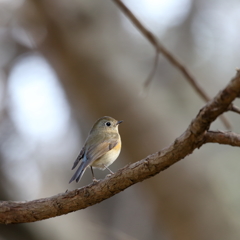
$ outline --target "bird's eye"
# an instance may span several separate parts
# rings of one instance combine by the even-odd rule
[[[105,125],[109,127],[111,126],[111,123],[110,122],[106,122]]]

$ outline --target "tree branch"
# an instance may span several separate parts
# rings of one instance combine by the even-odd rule
[[[162,53],[169,62],[178,69],[187,80],[193,88],[201,97],[205,102],[207,102],[211,99],[204,90],[198,83],[194,78],[186,67],[172,54],[159,42],[152,32],[151,32],[143,26],[143,25],[126,5],[120,0],[113,0],[116,4],[129,19],[136,27],[146,38],[153,46],[156,50],[157,54]],[[231,129],[231,126],[228,120],[223,116],[221,116],[220,119],[227,129]],[[152,78],[152,73],[150,73],[150,75],[147,79],[145,83],[146,87],[150,82]],[[155,65],[157,61],[158,60],[155,60]],[[153,72],[155,71],[154,69]]]
[[[239,108],[236,106],[232,104],[231,104],[228,109],[228,111],[230,111],[240,114],[240,108]]]
[[[191,123],[184,133],[179,137],[168,147],[124,168],[112,175],[95,184],[95,182],[85,187],[68,192],[56,195],[52,197],[23,202],[11,201],[4,201],[0,203],[0,223],[8,224],[13,223],[17,223],[32,222],[58,216],[82,209],[83,209],[98,203],[124,190],[134,184],[140,182],[157,174],[192,153],[196,148],[200,148],[205,142],[213,142],[216,135],[211,132],[206,133],[209,128],[211,123],[226,110],[232,102],[240,93],[240,72],[238,71],[236,75],[223,91],[218,93],[214,99],[209,102],[201,109],[196,117]]]
[[[215,131],[209,131],[205,133],[204,138],[204,143],[216,143],[223,144],[240,147],[240,135],[233,132],[229,132]]]
[[[142,34],[151,43],[158,53],[162,53],[170,63],[176,67],[183,75],[203,99],[206,102],[210,100],[210,98],[201,87],[190,73],[187,68],[168,51],[157,39],[152,32],[151,32],[146,28],[143,25],[126,5],[120,0],[113,0],[115,3],[129,19]]]

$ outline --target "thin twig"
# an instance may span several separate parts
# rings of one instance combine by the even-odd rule
[[[149,75],[144,84],[144,86],[146,89],[149,85],[155,74],[157,68],[159,57],[159,53],[156,49],[156,54],[154,60],[154,65],[152,70]]]
[[[205,102],[207,102],[211,99],[190,73],[188,69],[175,57],[166,49],[148,29],[144,27],[142,23],[138,20],[129,8],[120,0],[113,0],[117,5],[136,27],[146,38],[149,42],[153,45],[157,52],[161,52],[168,60],[171,64],[175,66],[183,75],[195,90],[202,98]],[[220,116],[221,120],[227,129],[231,129],[231,126],[228,120],[223,116]]]
[[[233,132],[211,131],[209,131],[205,133],[204,138],[204,142],[207,143],[216,143],[229,145],[233,146],[240,147],[240,134],[237,134]]]
[[[240,108],[232,104],[231,104],[228,109],[228,111],[230,111],[240,114]]]

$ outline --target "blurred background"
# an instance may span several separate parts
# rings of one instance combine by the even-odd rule
[[[123,144],[123,149],[119,158],[110,168],[115,171],[167,146],[186,129],[201,107],[205,104],[189,85],[176,68],[160,55],[158,66],[149,88],[144,89],[144,83],[153,67],[155,50],[123,14],[111,0],[91,0],[0,0],[0,196],[0,200],[30,200],[47,197],[89,184],[92,180],[90,170],[86,171],[80,183],[67,184],[73,173],[71,167],[80,150],[91,127],[96,120],[106,114],[124,122],[120,127]],[[208,144],[157,176],[140,183],[109,199],[92,207],[66,215],[38,222],[6,226],[0,224],[0,240],[40,239],[135,240],[155,239],[170,240],[234,240],[240,238],[240,174],[239,149],[228,146]],[[240,53],[240,2],[236,0],[126,0],[125,3],[144,24],[190,71],[209,95],[213,96],[228,83],[235,74],[235,68],[239,67]],[[235,132],[240,132],[239,116],[229,112],[226,116],[230,121]],[[217,120],[210,128],[224,130],[222,123]],[[96,178],[103,178],[109,173],[95,170]]]

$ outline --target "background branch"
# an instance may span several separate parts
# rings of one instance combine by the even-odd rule
[[[146,28],[143,25],[132,12],[121,0],[113,0],[116,4],[123,12],[135,26],[143,35],[147,40],[151,43],[158,53],[162,53],[170,63],[176,67],[183,75],[202,98],[206,102],[210,100],[210,98],[206,93],[202,87],[201,89],[201,87],[190,73],[188,69],[178,60],[177,60],[175,56],[168,51],[157,39],[152,32],[151,32]]]
[[[116,4],[123,12],[136,27],[143,35],[154,47],[156,49],[157,53],[162,53],[167,60],[174,66],[178,69],[187,80],[193,88],[201,97],[205,102],[209,101],[211,99],[204,90],[198,83],[196,80],[185,66],[172,54],[159,42],[152,32],[151,32],[143,26],[143,25],[132,12],[121,0],[113,0]],[[231,126],[228,120],[223,116],[219,117],[227,129],[231,129]],[[149,85],[150,82],[152,78],[152,72],[151,72],[145,83],[145,86]],[[157,59],[156,57],[155,64],[157,63]],[[154,65],[153,72],[154,72],[155,67]]]
[[[33,222],[65,214],[91,206],[104,200],[124,190],[134,184],[140,182],[157,174],[192,153],[196,148],[200,148],[206,141],[206,136],[205,132],[209,129],[211,123],[226,110],[232,102],[240,93],[240,74],[239,71],[225,89],[218,93],[214,99],[209,102],[201,109],[196,117],[191,123],[184,133],[179,137],[168,147],[120,170],[108,178],[108,177],[96,184],[91,184],[85,187],[61,194],[48,198],[25,202],[12,202],[6,201],[0,203],[0,223],[8,224],[13,223]]]

